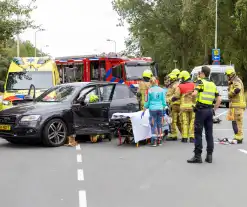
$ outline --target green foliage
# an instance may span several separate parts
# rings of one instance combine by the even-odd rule
[[[112,4],[114,9],[118,14],[120,18],[120,27],[125,21],[129,24],[130,37],[126,40],[127,52],[135,55],[150,56],[159,63],[160,68],[167,72],[171,71],[174,67],[174,60],[177,60],[177,66],[182,69],[190,70],[197,65],[208,64],[208,57],[214,47],[215,37],[215,0],[113,0]],[[247,40],[247,0],[218,0],[218,48],[220,48],[223,58],[222,64],[234,64],[241,76],[247,78],[247,48],[246,44]]]
[[[36,0],[30,0],[30,3],[28,5],[24,5],[20,4],[19,0],[0,0],[0,80],[4,80],[9,64],[13,57],[17,56],[17,46],[16,41],[12,38],[16,35],[22,33],[25,29],[30,28],[38,28],[34,24],[30,17],[31,12],[36,8],[34,4]],[[34,46],[28,41],[20,41],[20,56],[25,57],[34,56]],[[43,55],[38,50],[37,51],[37,55]]]

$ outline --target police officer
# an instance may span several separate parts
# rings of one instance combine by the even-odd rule
[[[221,98],[218,93],[216,85],[211,81],[209,80],[209,76],[211,71],[209,67],[203,66],[199,75],[200,79],[192,95],[197,97],[195,109],[195,142],[194,157],[186,161],[189,163],[202,163],[201,153],[203,148],[202,141],[202,131],[204,126],[207,144],[207,155],[205,161],[212,164],[212,154],[214,149],[213,130],[213,116],[214,112],[219,106],[221,102]],[[216,98],[215,106],[212,104]]]
[[[244,86],[242,80],[236,75],[235,70],[231,67],[230,67],[226,69],[226,74],[228,78],[229,87],[228,90],[229,104],[230,112],[232,112],[233,122],[232,120],[232,125],[235,136],[234,135],[234,140],[236,140],[238,144],[241,144],[243,140],[243,119],[244,111],[246,107],[246,102],[244,92]]]
[[[182,127],[182,142],[186,143],[188,140],[188,138],[190,138],[190,142],[194,144],[194,126],[195,114],[193,110],[193,105],[195,105],[195,97],[192,96],[193,90],[194,92],[195,85],[191,80],[191,79],[190,75],[188,71],[182,71],[179,76],[180,82],[180,83],[177,88],[173,97],[172,98],[172,102],[176,101],[176,100],[180,99],[181,103],[180,104],[180,116]]]
[[[171,132],[168,136],[167,141],[176,141],[178,136],[177,135],[177,127],[181,133],[181,125],[179,117],[180,109],[180,99],[175,100],[177,101],[172,101],[172,98],[179,84],[177,74],[171,73],[168,75],[169,81],[169,85],[168,90],[166,94],[166,101],[169,106],[172,119],[171,128]]]
[[[143,110],[144,108],[144,104],[148,94],[148,90],[150,87],[150,82],[149,82],[151,77],[153,77],[153,74],[151,70],[145,70],[143,73],[143,82],[142,80],[139,84],[139,88],[137,94],[139,100],[140,106],[140,110]]]

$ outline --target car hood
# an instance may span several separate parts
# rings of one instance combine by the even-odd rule
[[[69,109],[68,104],[64,103],[52,102],[30,102],[32,103],[28,103],[19,105],[0,111],[0,116],[3,115],[20,115],[31,114],[40,115],[52,113],[55,113],[62,110]]]

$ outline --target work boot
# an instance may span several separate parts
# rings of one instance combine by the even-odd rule
[[[237,144],[242,144],[243,142],[243,138],[242,140],[234,139],[232,139],[237,141]]]
[[[186,161],[188,162],[186,163],[202,163],[202,160],[201,155],[193,155],[195,156],[190,159]]]
[[[206,155],[205,162],[212,163],[212,154],[207,153],[209,154]]]
[[[75,141],[75,137],[76,136],[72,135],[68,137],[68,141],[66,145],[65,143],[65,146],[69,146],[73,147],[77,145],[77,142]]]
[[[178,138],[175,137],[169,137],[165,140],[168,141],[173,141],[173,140]]]
[[[194,138],[190,138],[190,143],[194,143],[195,138],[194,140]]]
[[[188,139],[186,138],[182,138],[181,142],[186,143],[187,143]]]
[[[177,141],[179,139],[176,137],[171,139],[173,140],[171,141]]]

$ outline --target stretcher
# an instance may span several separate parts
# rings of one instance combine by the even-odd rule
[[[141,144],[146,144],[150,142],[150,139],[152,135],[151,131],[151,127],[149,121],[149,112],[150,111],[146,110],[145,115],[141,118],[142,111],[131,113],[115,113],[112,115],[111,122],[111,126],[112,130],[116,137],[118,137],[119,141],[119,145],[135,143],[137,147]],[[167,131],[166,135],[165,133],[163,139],[167,135],[169,130],[169,126],[168,126],[163,129]]]

